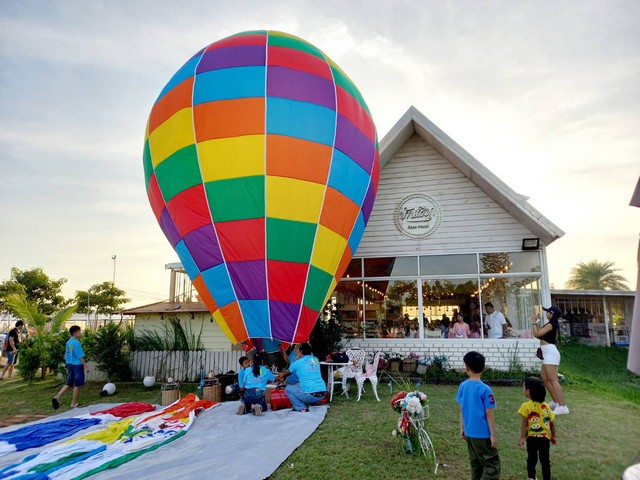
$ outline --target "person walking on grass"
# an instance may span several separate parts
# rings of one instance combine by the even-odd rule
[[[61,396],[71,387],[73,389],[70,407],[75,408],[79,406],[78,400],[79,390],[85,383],[85,372],[89,373],[89,367],[85,359],[85,355],[79,340],[82,334],[81,326],[73,325],[69,330],[71,337],[66,343],[65,350],[65,360],[67,372],[67,382],[58,393],[51,401],[54,409],[58,409]]]
[[[12,378],[13,370],[18,358],[19,345],[22,340],[22,329],[25,323],[21,320],[18,320],[15,324],[14,328],[9,331],[7,339],[6,351],[7,357],[7,363],[0,374],[0,380],[4,379],[5,374],[7,374],[7,378]]]
[[[500,478],[501,466],[499,454],[497,448],[497,439],[495,427],[494,412],[496,405],[495,398],[490,387],[482,382],[481,378],[485,368],[485,357],[477,351],[470,351],[463,358],[466,372],[469,378],[460,384],[455,400],[461,406],[460,419],[460,437],[466,440],[471,468],[471,480],[491,480]]]
[[[530,400],[523,403],[518,410],[518,414],[522,416],[520,436],[518,444],[521,448],[526,441],[527,449],[527,471],[529,480],[536,480],[536,466],[539,458],[542,470],[543,480],[551,480],[550,457],[550,444],[556,444],[555,414],[549,405],[545,402],[546,390],[544,384],[539,378],[529,377],[523,381],[523,394]]]

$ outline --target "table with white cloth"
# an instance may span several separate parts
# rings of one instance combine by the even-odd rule
[[[327,387],[330,394],[330,401],[332,401],[333,395],[333,391],[335,384],[334,374],[337,369],[349,365],[349,362],[323,362],[319,363],[328,367]]]

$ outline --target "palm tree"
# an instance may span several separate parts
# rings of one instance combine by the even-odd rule
[[[28,300],[24,293],[7,295],[6,303],[14,313],[14,315],[24,321],[27,326],[34,328],[34,334],[21,345],[21,358],[23,362],[18,363],[18,369],[29,381],[33,380],[38,369],[41,369],[41,379],[45,377],[47,368],[53,368],[62,361],[64,352],[59,352],[55,345],[60,342],[57,335],[64,332],[64,323],[72,316],[76,309],[75,305],[62,309],[49,317],[42,312],[36,302]]]
[[[626,284],[627,280],[622,275],[615,273],[621,269],[614,268],[614,262],[600,262],[596,260],[592,260],[586,263],[581,262],[571,269],[571,276],[565,285],[567,288],[574,289],[587,290],[591,289],[596,290],[630,290]]]

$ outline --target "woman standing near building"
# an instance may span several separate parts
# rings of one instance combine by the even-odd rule
[[[562,312],[556,307],[542,308],[546,312],[547,322],[542,327],[538,327],[539,315],[533,314],[532,319],[533,336],[540,339],[542,355],[542,361],[541,378],[550,394],[553,400],[550,405],[556,415],[565,414],[569,414],[569,409],[565,404],[562,390],[558,378],[558,369],[560,362],[560,354],[556,346],[559,327],[558,321]]]

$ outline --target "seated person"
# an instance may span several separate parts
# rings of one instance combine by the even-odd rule
[[[289,368],[279,373],[278,380],[282,381],[292,374],[297,374],[300,383],[287,385],[285,392],[292,404],[294,411],[303,412],[309,411],[307,405],[314,405],[320,402],[326,395],[326,385],[321,375],[319,361],[317,357],[313,356],[311,346],[307,343],[300,345],[300,352],[302,356],[290,365]]]
[[[252,410],[256,416],[261,416],[263,412],[267,410],[267,406],[265,398],[265,393],[267,382],[275,380],[275,377],[269,369],[263,365],[264,361],[263,355],[259,353],[254,356],[253,367],[246,369],[243,378],[245,388],[242,399],[242,402],[237,413],[239,415],[245,414]]]

